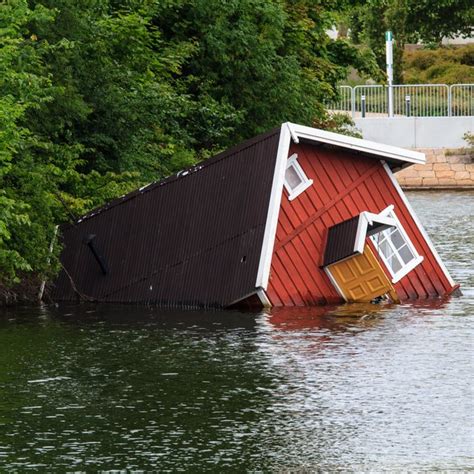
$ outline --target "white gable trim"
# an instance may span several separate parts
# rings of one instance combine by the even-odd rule
[[[292,137],[297,144],[301,138],[316,142],[330,144],[342,148],[355,150],[374,155],[408,163],[419,164],[426,164],[426,156],[422,153],[397,147],[335,133],[296,124],[288,123]]]
[[[434,246],[430,238],[417,216],[411,205],[405,195],[394,175],[387,163],[383,163],[384,168],[392,182],[400,197],[404,203],[421,233],[431,251],[437,262],[441,268],[451,286],[454,287],[455,283],[444,264]]]
[[[260,301],[264,308],[269,308],[272,306],[270,301],[268,298],[264,289],[261,288],[257,290],[257,295],[260,300]]]
[[[281,126],[279,142],[274,173],[265,229],[256,282],[256,287],[266,290],[268,285],[272,258],[275,240],[284,182],[285,173],[291,138],[290,127],[285,123]]]

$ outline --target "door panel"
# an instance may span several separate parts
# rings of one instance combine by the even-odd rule
[[[389,293],[394,302],[399,300],[390,281],[367,243],[364,248],[364,253],[334,264],[329,266],[328,269],[347,301],[370,301],[377,297]]]

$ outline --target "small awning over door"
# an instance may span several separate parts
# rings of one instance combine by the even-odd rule
[[[359,215],[335,225],[329,228],[324,256],[323,267],[330,265],[355,255],[364,253],[365,238],[382,231],[390,227],[396,227],[396,220],[381,214],[376,214],[365,211]]]

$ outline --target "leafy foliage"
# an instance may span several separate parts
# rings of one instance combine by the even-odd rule
[[[394,76],[395,82],[401,83],[403,79],[402,74],[402,59],[405,44],[421,41],[427,44],[433,43],[439,45],[443,37],[452,37],[456,35],[468,36],[472,34],[474,22],[474,9],[471,0],[368,0],[357,5],[349,11],[349,24],[354,42],[368,45],[374,52],[381,70],[385,70],[385,43],[384,32],[388,30],[393,31],[395,40],[394,51]]]
[[[342,2],[331,2],[332,12],[324,9],[322,3],[309,0],[288,1],[234,0],[223,2],[219,0],[182,0],[178,2],[172,2],[157,10],[152,22],[163,32],[163,38],[170,42],[189,43],[190,55],[184,62],[179,82],[196,101],[228,107],[229,127],[224,136],[208,136],[215,126],[215,121],[205,120],[205,127],[196,128],[196,122],[191,124],[198,148],[209,148],[215,145],[222,147],[268,129],[285,120],[311,123],[313,119],[324,115],[323,101],[334,94],[334,84],[345,76],[347,67],[357,55],[357,50],[347,43],[330,41],[325,31],[332,26],[334,10],[344,7]]]
[[[454,48],[450,47],[446,47],[435,49],[427,49],[405,52],[403,60],[404,82],[409,83],[443,83],[447,84],[464,83],[474,83],[474,45],[466,45],[466,46]]]
[[[39,18],[45,16],[45,12],[39,8],[35,13],[22,4],[4,5],[0,12],[0,66],[2,73],[0,77],[0,249],[0,281],[9,283],[18,282],[17,272],[32,270],[40,257],[38,252],[31,253],[30,248],[32,243],[28,241],[28,236],[33,236],[38,229],[32,217],[38,204],[23,192],[26,184],[21,179],[24,174],[35,170],[27,170],[32,158],[31,149],[39,143],[23,122],[29,110],[34,110],[39,104],[48,100],[48,90],[51,86],[49,78],[42,71],[36,48],[32,40],[20,38],[26,23],[35,15]],[[42,235],[36,235],[36,244],[42,244]]]
[[[474,134],[472,133],[465,133],[463,137],[466,142],[467,142],[469,147],[468,149],[471,154],[474,154]]]
[[[164,177],[241,140],[273,127],[286,120],[338,129],[345,126],[340,119],[326,117],[323,104],[335,94],[334,85],[346,75],[349,65],[367,69],[362,52],[344,40],[331,41],[326,34],[338,14],[347,7],[347,0],[165,0],[5,0],[0,8],[0,287],[11,287],[27,274],[46,276],[58,268],[58,244],[50,264],[49,247],[56,226],[144,183]]]

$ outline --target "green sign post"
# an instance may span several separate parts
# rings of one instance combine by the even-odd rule
[[[393,35],[391,31],[385,31],[386,49],[386,67],[388,86],[388,116],[392,118],[394,114],[393,111]]]

